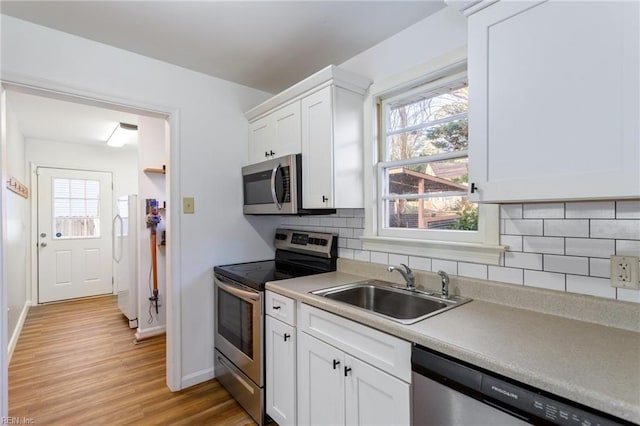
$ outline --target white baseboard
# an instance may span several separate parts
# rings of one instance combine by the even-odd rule
[[[163,326],[158,326],[143,330],[139,328],[135,334],[136,341],[138,341],[153,337],[166,333],[166,325],[161,325]]]
[[[213,367],[205,369],[186,375],[181,378],[181,390],[197,384],[204,382],[213,378],[214,377],[213,372]]]
[[[27,314],[32,303],[31,301],[25,301],[25,303],[22,310],[15,328],[10,339],[8,346],[8,359],[7,364],[10,364],[13,353],[17,344],[18,339],[21,333]]]

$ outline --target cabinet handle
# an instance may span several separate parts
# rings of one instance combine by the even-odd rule
[[[269,153],[271,155],[269,156],[274,156],[275,154],[271,149]]]
[[[335,370],[340,365],[340,361],[334,359],[333,362],[333,369]]]
[[[284,336],[284,340],[285,342],[292,336],[289,334],[285,333]]]
[[[345,366],[344,369],[344,376],[347,377],[349,372],[353,371],[352,370],[352,368],[350,367]]]
[[[322,197],[322,201],[325,202],[329,201],[328,200],[328,199],[327,197],[323,195]]]
[[[471,186],[470,191],[472,194],[479,191],[478,185],[477,187],[475,183],[471,183]]]
[[[265,157],[268,157],[269,155],[269,154],[266,150],[265,152]]]

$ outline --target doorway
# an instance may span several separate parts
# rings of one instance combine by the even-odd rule
[[[37,206],[38,217],[36,234],[38,239],[37,257],[38,271],[38,302],[44,303],[113,293],[112,266],[112,192],[112,173],[105,172],[38,167],[36,171],[38,191]]]

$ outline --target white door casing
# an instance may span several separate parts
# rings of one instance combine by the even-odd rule
[[[42,303],[112,293],[112,175],[108,172],[103,172],[40,167],[37,169],[38,189],[38,302]]]

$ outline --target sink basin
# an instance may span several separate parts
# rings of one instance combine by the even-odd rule
[[[411,324],[453,308],[467,302],[472,299],[453,296],[445,300],[432,293],[423,292],[419,290],[409,290],[402,288],[393,287],[391,283],[375,280],[370,280],[316,291],[311,293],[333,300],[342,302],[404,324]]]

